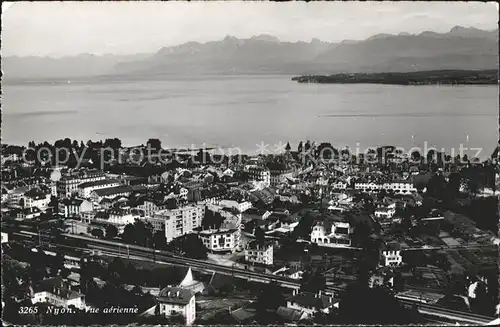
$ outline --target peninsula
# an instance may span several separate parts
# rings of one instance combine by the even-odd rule
[[[345,74],[323,75],[305,75],[292,78],[292,80],[301,83],[321,83],[344,84],[364,83],[375,84],[412,85],[431,85],[435,84],[458,85],[494,85],[498,84],[498,70],[434,70],[432,71],[406,72],[402,73],[359,73]]]

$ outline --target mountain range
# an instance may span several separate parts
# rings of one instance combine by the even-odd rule
[[[378,34],[361,41],[347,40],[337,43],[329,43],[314,39],[309,42],[282,42],[275,36],[264,34],[245,39],[228,36],[221,40],[204,43],[190,42],[175,46],[164,47],[155,53],[124,56],[107,55],[103,56],[83,55],[55,59],[43,57],[4,57],[2,66],[5,78],[76,77],[105,75],[110,76],[148,77],[175,74],[323,74],[363,72],[367,73],[386,72],[403,72],[451,69],[478,70],[498,68],[498,30],[490,31],[456,26],[446,33],[426,31],[419,34],[400,33],[396,35]]]

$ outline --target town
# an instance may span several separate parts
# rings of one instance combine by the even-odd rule
[[[219,324],[442,324],[485,325],[499,316],[498,277],[498,149],[486,160],[459,155],[454,157],[437,151],[403,153],[390,145],[354,156],[348,148],[336,149],[330,143],[309,141],[286,145],[280,153],[230,156],[201,149],[190,151],[163,149],[159,139],[151,139],[144,145],[128,149],[117,138],[85,143],[68,139],[23,146],[2,145],[2,304],[4,321],[15,324],[51,325],[64,324],[154,324],[214,325]],[[62,149],[69,155],[62,164],[57,155]],[[50,314],[49,306],[61,308],[60,314]]]

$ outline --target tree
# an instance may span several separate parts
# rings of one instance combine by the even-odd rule
[[[176,238],[167,245],[167,250],[180,253],[185,256],[189,258],[196,259],[206,259],[208,256],[208,251],[200,238],[195,234],[187,234]]]
[[[155,248],[158,249],[165,249],[167,245],[167,244],[164,232],[162,231],[156,231],[153,236],[153,243]]]
[[[311,142],[308,140],[307,140],[304,146],[305,153],[306,152],[308,152],[310,150],[311,146]]]
[[[303,150],[303,143],[301,140],[298,145],[298,149],[297,147],[298,153],[301,153]]]
[[[65,279],[70,275],[70,270],[66,268],[63,268],[60,272],[60,276]]]
[[[103,238],[104,236],[104,231],[103,233],[102,229],[92,229],[90,233],[93,236],[99,238]]]
[[[258,307],[260,311],[264,311],[270,309],[276,310],[280,306],[285,304],[285,298],[282,293],[283,291],[279,284],[274,281],[268,284],[264,284],[261,288],[257,296]]]
[[[155,316],[159,316],[160,314],[160,306],[158,303],[155,307]]]
[[[158,150],[162,149],[161,145],[161,141],[160,140],[155,138],[155,139],[152,138],[147,141],[146,145],[153,149]]]
[[[141,220],[137,220],[132,224],[126,225],[123,233],[122,238],[125,242],[142,246],[151,246],[152,244],[153,228],[151,224],[147,222],[139,221]]]
[[[323,271],[322,271],[318,269],[313,273],[308,272],[310,271],[306,271],[303,275],[301,289],[304,292],[319,293],[320,290],[324,290],[326,287],[326,278]]]
[[[406,309],[402,308],[399,304],[396,298],[392,295],[390,291],[384,287],[379,287],[372,289],[368,288],[367,284],[364,282],[357,282],[348,286],[345,292],[345,295],[340,304],[339,311],[339,322],[343,324],[407,324],[413,322]],[[364,314],[360,314],[360,308],[371,308],[362,312]]]
[[[105,235],[107,239],[111,239],[115,238],[118,234],[118,230],[116,226],[109,224],[111,225],[107,225],[105,231]]]
[[[255,233],[254,235],[257,241],[261,243],[264,242],[265,238],[265,233],[263,229],[257,226],[255,228]]]
[[[286,152],[289,152],[291,149],[290,143],[288,141],[285,148]]]

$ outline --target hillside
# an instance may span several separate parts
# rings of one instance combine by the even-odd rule
[[[498,31],[485,31],[473,28],[466,28],[458,26],[443,34],[428,31],[415,35],[403,32],[396,35],[382,34],[375,35],[362,41],[346,40],[339,43],[329,43],[314,39],[309,42],[283,42],[271,35],[260,35],[247,39],[240,39],[229,35],[221,40],[204,43],[190,42],[181,45],[165,47],[153,54],[124,56],[99,56],[85,55],[55,59],[31,57],[22,58],[16,57],[3,58],[3,68],[6,78],[30,78],[72,76],[125,75],[131,78],[145,78],[166,75],[227,74],[291,74],[295,75],[310,74],[401,72],[436,70],[479,70],[496,69],[498,65]]]

